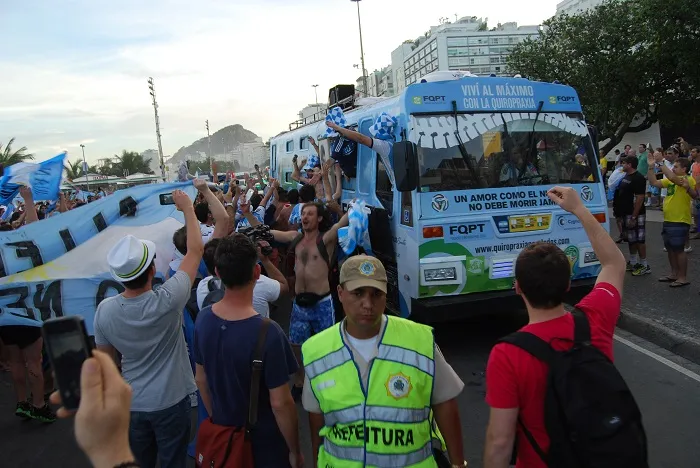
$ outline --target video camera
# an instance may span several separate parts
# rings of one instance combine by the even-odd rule
[[[264,241],[270,243],[274,241],[274,237],[270,231],[270,227],[261,223],[260,225],[239,229],[239,232],[247,237],[257,246],[260,241]],[[266,257],[272,254],[273,248],[269,245],[261,246],[261,253]]]

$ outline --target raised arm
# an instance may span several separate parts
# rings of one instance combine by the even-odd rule
[[[327,120],[326,125],[340,134],[346,138],[368,147],[372,148],[372,139],[368,136],[362,134],[358,132],[341,127],[334,123]]]
[[[173,193],[173,198],[177,209],[184,214],[187,238],[187,252],[177,271],[183,271],[189,275],[191,284],[195,284],[194,283],[202,257],[204,248],[202,238],[199,222],[196,217],[191,199],[182,191],[176,189]]]
[[[39,220],[35,205],[34,204],[32,192],[31,188],[24,186],[20,186],[20,194],[25,201],[25,224],[29,224],[35,222]]]
[[[338,230],[343,227],[348,226],[349,223],[348,218],[348,212],[343,217],[326,232],[323,237],[324,243],[328,244],[332,243],[337,242],[338,238]]]
[[[602,266],[602,270],[598,276],[596,283],[605,282],[611,284],[622,294],[626,265],[626,261],[622,253],[613,240],[600,223],[583,204],[577,192],[569,187],[554,187],[548,191],[549,198],[563,209],[575,215],[581,222],[594,251]]]
[[[655,187],[659,188],[663,188],[663,184],[662,181],[657,179],[654,170],[655,160],[653,155],[647,155],[648,168],[647,177],[649,184]],[[666,166],[662,163],[662,169]]]
[[[321,171],[322,178],[325,198],[326,196],[326,201],[330,201],[332,192],[332,189],[329,176],[330,168],[334,160],[330,159],[323,163]]]
[[[215,222],[215,227],[212,235],[212,239],[217,238],[223,238],[229,233],[231,226],[230,218],[224,206],[214,193],[209,188],[207,181],[202,179],[194,180],[194,185],[203,196],[208,205]]]
[[[276,241],[282,243],[290,243],[300,234],[295,231],[288,231],[270,230],[270,232],[273,236]]]

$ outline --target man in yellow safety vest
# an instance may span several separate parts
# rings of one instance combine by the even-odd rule
[[[309,417],[315,466],[323,468],[387,467],[438,467],[432,451],[435,437],[444,441],[434,447],[440,451],[445,441],[452,468],[466,466],[463,455],[461,427],[456,398],[465,386],[437,348],[431,327],[385,314],[387,283],[386,272],[381,262],[373,257],[358,255],[349,258],[341,268],[338,292],[346,317],[343,321],[309,339],[302,348],[305,377],[302,400]],[[435,430],[434,421],[442,434]]]

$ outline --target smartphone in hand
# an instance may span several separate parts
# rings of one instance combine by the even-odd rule
[[[161,206],[162,205],[173,205],[174,201],[172,193],[169,193],[165,194],[160,194],[159,196]]]
[[[80,376],[83,362],[92,355],[92,348],[83,318],[79,316],[69,316],[48,320],[43,324],[42,331],[45,348],[54,372],[55,378],[64,407],[69,410],[77,410],[80,402]]]

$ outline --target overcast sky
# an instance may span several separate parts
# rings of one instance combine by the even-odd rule
[[[285,129],[304,105],[315,102],[312,84],[319,84],[319,101],[326,101],[329,88],[336,84],[353,83],[362,72],[352,67],[360,58],[355,2],[342,0],[122,0],[114,2],[86,0],[3,0],[0,4],[3,37],[0,41],[0,143],[14,136],[18,147],[26,145],[41,161],[65,149],[74,157],[80,154],[79,144],[84,142],[89,162],[129,149],[139,151],[157,147],[147,77],[155,78],[164,151],[167,155],[205,135],[204,120],[209,119],[212,131],[237,122],[265,139]],[[390,64],[390,53],[404,40],[417,38],[442,18],[469,15],[488,18],[490,27],[500,22],[515,21],[522,25],[538,24],[554,14],[558,0],[466,2],[462,0],[364,0],[360,3],[366,64],[369,72]]]

